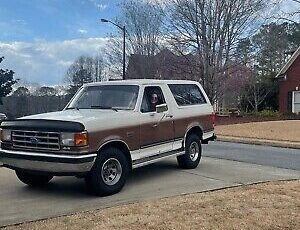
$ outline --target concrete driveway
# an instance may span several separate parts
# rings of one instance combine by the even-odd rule
[[[278,148],[227,143],[216,142],[204,147],[204,156],[199,167],[193,170],[182,170],[178,168],[175,159],[166,160],[156,164],[135,170],[128,181],[121,193],[112,196],[99,198],[90,195],[87,191],[82,180],[71,177],[55,177],[47,187],[38,189],[34,189],[24,185],[16,179],[14,172],[4,168],[0,168],[0,226],[12,224],[72,213],[80,211],[97,209],[138,201],[172,196],[187,193],[197,192],[257,182],[265,181],[289,179],[300,179],[300,171],[290,163],[300,159],[300,150],[289,150]],[[265,161],[265,154],[272,156],[272,152],[276,152],[278,161],[286,162],[279,165],[271,161]],[[290,153],[290,157],[285,156]],[[227,153],[224,157],[224,152]],[[252,156],[247,158],[248,155]]]

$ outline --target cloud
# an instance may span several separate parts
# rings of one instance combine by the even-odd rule
[[[81,34],[87,34],[88,31],[84,29],[78,29],[77,32]]]
[[[97,9],[101,10],[105,10],[108,6],[108,3],[103,3],[103,1],[95,0],[89,0],[91,4],[92,3]],[[102,3],[99,3],[100,2]]]
[[[79,39],[49,42],[41,40],[37,40],[33,42],[7,42],[9,43],[0,42],[0,56],[4,56],[5,60],[1,64],[1,68],[6,68],[14,70],[16,72],[15,77],[28,82],[49,85],[63,84],[65,74],[68,68],[79,55],[94,55],[99,54],[106,44],[108,39],[106,38],[89,38],[87,39]]]
[[[96,7],[101,10],[105,10],[108,6],[108,4],[96,4]]]

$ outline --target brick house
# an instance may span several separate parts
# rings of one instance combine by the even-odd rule
[[[276,76],[275,78],[279,81],[279,111],[283,113],[300,113],[300,46],[293,54],[287,62]]]

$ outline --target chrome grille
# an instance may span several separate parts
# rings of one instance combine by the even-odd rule
[[[45,150],[59,150],[60,148],[60,134],[56,132],[31,131],[16,130],[12,130],[12,139],[13,147],[20,148],[38,149]]]

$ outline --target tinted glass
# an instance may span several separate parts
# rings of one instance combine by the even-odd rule
[[[178,105],[181,106],[191,105],[202,104],[206,103],[206,101],[202,93],[197,85],[191,84],[170,84],[168,85]]]

